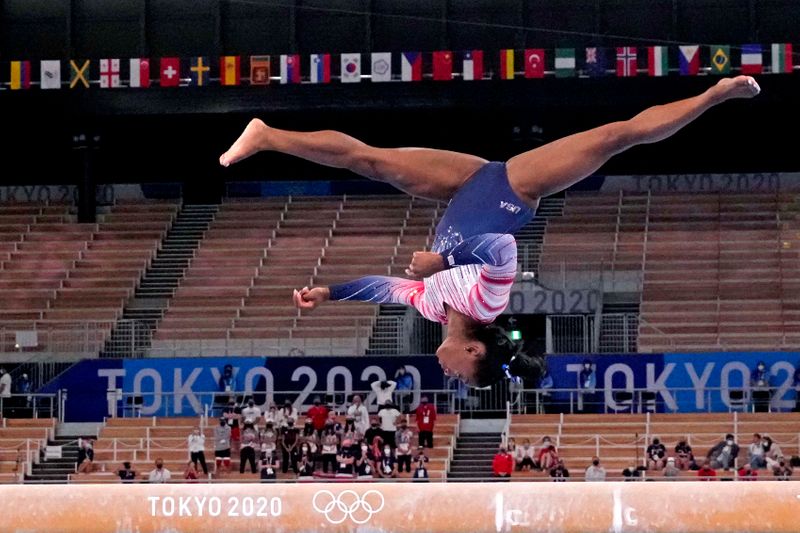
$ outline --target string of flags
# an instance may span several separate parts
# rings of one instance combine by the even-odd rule
[[[243,60],[241,56],[222,56],[217,61],[205,56],[186,58],[172,57],[152,58],[43,60],[37,63],[26,60],[10,61],[9,78],[5,81],[0,74],[0,90],[23,90],[37,86],[41,89],[87,89],[94,86],[104,89],[125,88],[172,87],[220,85],[224,86],[284,84],[328,84],[338,79],[340,83],[379,82],[415,82],[428,79],[436,81],[535,78],[599,77],[604,76],[631,77],[642,75],[658,77],[675,74],[685,76],[707,75],[789,73],[794,70],[792,44],[774,43],[770,45],[747,44],[733,48],[729,45],[697,45],[633,47],[601,47],[541,49],[505,49],[496,54],[487,54],[483,50],[418,52],[341,53],[336,62],[332,54],[320,53],[303,56],[299,54],[253,55]]]

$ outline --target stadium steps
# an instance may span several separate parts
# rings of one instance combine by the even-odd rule
[[[369,346],[366,352],[367,355],[396,355],[407,352],[404,348],[404,335],[403,318],[406,314],[406,306],[394,304],[382,304],[380,308],[369,342]]]
[[[515,237],[518,244],[519,263],[523,272],[537,272],[544,238],[549,218],[563,216],[565,198],[561,197],[549,197],[541,199],[534,218],[516,233]]]
[[[501,433],[467,433],[460,435],[457,439],[448,475],[448,481],[470,480],[476,478],[492,478],[492,463],[501,443]]]
[[[132,298],[126,305],[121,318],[117,323],[106,343],[101,357],[140,357],[150,346],[153,332],[162,318],[169,301],[178,287],[200,243],[219,209],[219,205],[184,205],[179,212],[161,244],[157,254],[144,274]]]
[[[25,483],[65,483],[69,480],[69,475],[74,473],[76,469],[78,456],[78,447],[75,439],[62,438],[48,441],[48,446],[62,446],[62,457],[59,459],[43,459],[38,463],[32,464],[32,473],[25,476]]]

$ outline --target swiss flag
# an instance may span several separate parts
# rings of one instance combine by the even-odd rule
[[[453,55],[451,51],[437,51],[433,53],[433,80],[446,81],[452,80],[453,66]]]
[[[171,57],[169,58],[160,58],[160,87],[177,87],[180,83],[180,58]]]
[[[524,54],[525,62],[525,78],[543,78],[545,72],[544,63],[544,49],[526,49]]]

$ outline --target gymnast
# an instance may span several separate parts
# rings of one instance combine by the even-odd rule
[[[424,148],[376,148],[336,131],[296,132],[271,128],[259,119],[252,120],[231,147],[218,159],[225,168],[260,151],[274,151],[288,154],[327,166],[348,169],[356,174],[387,183],[411,195],[450,203],[437,227],[431,251],[415,252],[406,271],[408,279],[372,275],[343,284],[294,290],[294,302],[299,309],[312,310],[329,299],[413,305],[425,318],[448,325],[446,337],[436,352],[445,373],[475,387],[485,387],[504,377],[523,377],[535,383],[544,368],[543,356],[526,354],[493,321],[506,307],[517,267],[514,233],[532,219],[540,198],[557,193],[597,171],[611,157],[637,145],[657,142],[669,137],[714,106],[730,99],[755,97],[761,90],[753,77],[739,76],[723,79],[699,95],[647,109],[628,120],[610,123],[568,136],[500,162],[489,162],[474,155]]]

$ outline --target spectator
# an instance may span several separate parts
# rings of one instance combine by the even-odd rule
[[[416,420],[419,432],[418,439],[419,446],[433,448],[433,434],[435,422],[437,417],[437,413],[435,405],[429,403],[427,395],[422,395],[420,399],[420,403],[415,412]]]
[[[756,368],[751,372],[750,383],[754,412],[768,412],[771,400],[770,381],[771,377],[764,361],[758,361]]]
[[[196,469],[195,464],[190,460],[187,464],[185,469],[183,479],[192,482],[197,482],[198,478],[198,473]]]
[[[516,467],[517,472],[522,470],[529,471],[536,466],[534,461],[535,451],[529,439],[525,438],[521,446],[517,447],[514,454]]]
[[[414,482],[429,482],[429,475],[427,467],[427,463],[429,462],[429,458],[425,455],[423,446],[419,446],[414,461],[416,466],[413,475]]]
[[[681,470],[686,470],[694,467],[694,459],[691,446],[688,443],[687,438],[682,438],[676,445],[674,450],[676,455],[676,466]]]
[[[378,471],[381,478],[396,478],[398,473],[397,466],[397,461],[388,443],[385,443],[382,452],[383,452],[379,462],[379,466]]]
[[[307,419],[300,437],[300,451],[301,457],[304,453],[309,456],[309,460],[314,464],[318,453],[320,440],[311,420]]]
[[[260,431],[259,439],[261,444],[260,449],[261,454],[266,453],[270,455],[276,455],[278,446],[279,435],[277,430],[276,430],[272,421],[267,421],[265,428],[261,433]]]
[[[513,455],[516,451],[517,446],[516,445],[515,439],[513,437],[507,439],[506,447],[508,452],[509,453]]]
[[[171,480],[171,473],[168,469],[163,466],[163,458],[157,458],[155,462],[155,467],[149,474],[148,479],[149,483],[165,483]]]
[[[84,439],[80,439],[79,445],[78,464],[77,473],[92,473],[94,469],[93,463],[94,453],[92,439],[88,438]]]
[[[748,460],[750,467],[754,469],[765,468],[766,466],[766,460],[763,440],[760,434],[756,433],[753,436],[753,441],[748,448]]]
[[[401,365],[397,370],[394,377],[394,381],[396,382],[396,403],[402,412],[407,413],[410,402],[411,395],[414,387],[414,383],[413,376],[409,373],[404,365]]]
[[[321,435],[325,427],[328,417],[329,411],[328,407],[322,404],[319,396],[315,396],[313,400],[313,405],[308,409],[307,415],[312,421],[314,429],[318,435]]]
[[[733,466],[739,452],[739,446],[735,443],[733,434],[727,434],[725,439],[713,447],[708,453],[707,458],[710,462],[712,468],[721,468],[728,470]]]
[[[538,390],[537,401],[539,401],[541,405],[537,405],[537,412],[541,411],[542,412],[547,413],[550,406],[550,402],[552,393],[551,392],[554,386],[554,381],[548,370],[544,368],[535,388]]]
[[[208,471],[204,454],[205,444],[205,437],[201,432],[199,427],[195,427],[188,438],[188,444],[191,462],[195,465],[195,470],[198,460],[205,475],[207,475]]]
[[[492,468],[494,477],[509,478],[512,474],[514,466],[514,461],[512,456],[507,453],[507,449],[503,446],[501,446],[498,453],[494,456]]]
[[[549,471],[551,468],[555,467],[559,459],[556,447],[551,442],[550,437],[544,436],[542,442],[542,447],[541,447],[537,458],[537,462],[541,470]]]
[[[244,424],[241,434],[240,461],[239,470],[240,474],[244,473],[246,463],[249,462],[251,466],[251,473],[255,474],[257,472],[256,461],[256,456],[257,450],[260,450],[260,444],[258,440],[259,437],[258,432],[252,422],[249,421]]]
[[[666,447],[661,443],[659,438],[654,438],[646,451],[648,469],[653,470],[659,470],[663,469],[666,455]]]
[[[260,474],[260,479],[263,481],[275,480],[278,467],[275,453],[262,452],[261,455],[259,464]]]
[[[297,423],[298,417],[298,413],[292,402],[287,398],[281,408],[276,415],[278,427],[287,427],[290,420],[293,425]]]
[[[405,465],[405,471],[409,473],[411,472],[411,451],[413,435],[413,431],[409,428],[406,420],[402,419],[400,422],[400,426],[395,436],[396,448],[396,456],[398,467],[398,472],[402,473]]]
[[[355,423],[355,419],[348,415],[347,415],[344,426],[342,429],[342,440],[349,440],[354,443],[358,443],[360,441],[364,438],[363,434],[358,430]]]
[[[220,392],[233,393],[237,391],[236,380],[233,367],[231,364],[225,364],[221,375],[218,384]]]
[[[676,465],[676,459],[672,457],[668,457],[666,463],[664,470],[664,477],[671,478],[678,477],[680,473],[680,469]]]
[[[25,396],[20,398],[21,404],[26,407],[31,407],[32,398],[30,395],[32,392],[32,384],[27,373],[22,373],[20,377],[17,380],[14,388],[16,393]]]
[[[133,483],[136,477],[136,472],[132,469],[131,464],[128,460],[123,463],[123,469],[118,471],[118,476],[122,482],[128,484]]]
[[[697,472],[697,474],[699,481],[712,481],[716,480],[716,472],[711,465],[711,461],[705,460],[700,468]]]
[[[378,404],[379,408],[387,404],[391,404],[392,397],[397,385],[395,381],[389,380],[382,381],[376,381],[371,384],[371,389],[375,392],[377,404]]]
[[[778,444],[772,440],[771,436],[764,435],[762,442],[763,450],[764,448],[766,467],[769,469],[773,469],[778,465],[779,461],[783,456],[782,450]]]
[[[378,416],[381,421],[382,436],[385,444],[386,444],[393,448],[395,447],[395,436],[397,429],[396,422],[401,413],[392,405],[391,401],[389,401],[381,407],[378,413]]]
[[[606,477],[606,471],[600,464],[599,457],[594,456],[592,460],[592,464],[586,469],[585,474],[585,481],[589,481],[596,482],[605,481]]]
[[[591,361],[587,359],[584,361],[582,369],[578,376],[579,400],[579,409],[583,412],[588,413],[592,413],[597,411],[595,404],[596,400],[596,374]]]
[[[260,408],[256,406],[254,401],[252,398],[248,400],[246,407],[242,409],[241,414],[241,420],[243,424],[251,422],[254,427],[258,430],[259,425],[262,414]]]
[[[374,472],[374,466],[371,460],[369,459],[368,454],[369,447],[363,442],[360,446],[360,452],[358,456],[355,460],[355,471],[358,478],[369,479],[373,478]]]
[[[563,482],[570,477],[569,471],[564,464],[563,459],[559,459],[555,467],[550,470],[550,477],[556,482]]]
[[[793,473],[793,470],[783,457],[780,457],[777,465],[772,468],[773,476],[779,481],[789,481]]]
[[[12,391],[12,378],[10,374],[4,368],[0,368],[0,398],[7,399],[11,397]]]
[[[336,458],[339,452],[339,437],[336,433],[333,424],[329,424],[325,427],[321,441],[321,455],[322,469],[324,473],[328,473],[328,465],[331,466],[332,471],[336,472]]]
[[[737,473],[738,475],[738,479],[744,481],[757,481],[758,471],[749,465],[745,465],[740,468]]]
[[[357,429],[363,436],[370,426],[368,409],[364,406],[360,395],[357,394],[353,396],[352,403],[347,411],[347,416],[353,417]]]
[[[328,425],[334,425],[334,431],[340,436],[343,428],[342,425],[338,422],[337,415],[334,411],[329,411],[324,427]]]
[[[265,424],[272,421],[274,427],[280,427],[278,412],[276,405],[273,403],[269,406],[268,410],[264,412],[263,416]]]
[[[281,467],[283,473],[287,473],[290,465],[295,474],[299,473],[297,468],[299,431],[294,426],[294,420],[289,417],[286,421],[286,426],[282,427],[280,442],[282,454]]]
[[[214,428],[214,445],[215,465],[216,471],[220,471],[221,467],[226,471],[230,471],[231,463],[231,429],[226,418],[221,417],[219,426]]]
[[[373,441],[376,436],[381,436],[381,441],[383,433],[380,427],[380,423],[377,417],[372,417],[370,423],[370,427],[365,431],[364,438],[368,445],[372,445]]]
[[[241,415],[241,407],[236,403],[235,399],[231,397],[226,408],[223,411],[223,416],[226,420],[231,430],[230,438],[232,442],[238,442],[240,439],[240,427],[239,423]]]
[[[355,458],[349,449],[342,449],[336,457],[336,460],[338,467],[336,471],[336,477],[350,478],[354,477],[354,470]]]
[[[313,477],[315,468],[313,458],[308,454],[302,454],[299,461],[298,466],[298,478],[304,478]]]

